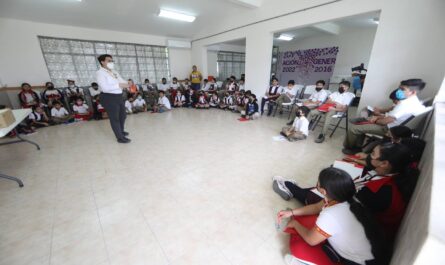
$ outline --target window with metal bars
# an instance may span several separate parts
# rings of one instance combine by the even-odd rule
[[[81,40],[59,38],[38,36],[41,48],[48,70],[51,79],[56,87],[66,87],[68,78],[75,80],[78,86],[88,86],[95,81],[95,74],[99,67],[99,63],[96,58],[102,54],[111,54],[115,63],[115,68],[124,79],[132,79],[137,83],[141,83],[147,78],[153,83],[158,83],[164,77],[170,80],[170,69],[168,48],[164,46],[158,46],[135,44],[110,42]]]
[[[224,80],[229,77],[233,75],[238,79],[240,78],[241,74],[243,74],[245,70],[245,53],[232,52],[224,51],[219,51],[217,55],[217,68],[218,76],[219,80]]]

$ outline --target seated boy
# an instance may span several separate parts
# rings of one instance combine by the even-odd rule
[[[52,123],[41,106],[36,106],[32,107],[32,112],[29,114],[28,119],[30,124],[33,128],[37,128],[46,127],[52,125]]]
[[[74,114],[74,118],[78,121],[82,120],[86,121],[89,120],[91,115],[90,114],[89,106],[86,104],[84,102],[82,98],[77,98],[73,107]]]
[[[165,95],[164,91],[160,90],[162,91],[159,91],[159,97],[157,105],[154,106],[152,114],[153,113],[160,113],[171,110],[171,106],[170,102],[166,96]]]
[[[133,111],[134,113],[141,112],[146,112],[147,110],[147,106],[146,102],[139,93],[136,98],[133,102]]]
[[[297,95],[299,91],[298,90],[295,86],[295,81],[293,80],[289,80],[288,83],[287,87],[283,89],[280,95],[277,99],[276,101],[278,113],[281,114],[283,113],[282,109],[283,107],[283,103],[289,103],[293,101]]]
[[[51,115],[52,121],[56,124],[66,123],[72,121],[73,121],[73,116],[69,114],[67,110],[63,107],[60,101],[54,101],[53,103],[53,107],[51,110]]]
[[[296,114],[297,116],[294,121],[292,125],[293,126],[287,126],[282,128],[282,130],[281,134],[286,137],[289,141],[293,142],[294,141],[307,139],[309,127],[309,122],[307,118],[306,117],[309,113],[310,111],[308,107],[304,106],[303,106],[298,109]]]

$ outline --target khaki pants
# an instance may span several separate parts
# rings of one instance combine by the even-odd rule
[[[366,133],[370,133],[378,135],[385,135],[388,130],[386,126],[375,124],[369,124],[357,125],[349,123],[349,129],[347,133],[346,137],[344,141],[344,147],[348,149],[351,149],[358,148],[362,147],[365,136]]]
[[[306,135],[299,131],[294,131],[292,126],[286,126],[282,128],[282,133],[286,135],[288,137],[289,141],[293,141],[302,140],[306,139]]]
[[[276,102],[277,106],[277,111],[280,113],[281,112],[283,107],[282,104],[285,103],[290,103],[291,101],[291,100],[286,94],[282,94],[277,98]]]
[[[325,117],[323,125],[323,130],[322,128],[321,134],[326,135],[332,120],[333,119],[332,116],[336,114],[336,111],[322,112],[317,109],[316,110],[312,110],[308,116],[308,120],[311,121],[316,116],[320,115],[324,115]]]

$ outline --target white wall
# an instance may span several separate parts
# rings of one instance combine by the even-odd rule
[[[336,61],[335,67],[333,72],[333,76],[346,76],[350,77],[351,73],[351,67],[359,65],[361,63],[365,63],[365,69],[368,65],[372,47],[377,27],[372,28],[354,29],[342,29],[338,35],[336,35],[325,33],[299,40],[298,37],[295,41],[277,43],[280,52],[304,49],[318,48],[322,48],[334,46],[338,46],[339,50]],[[288,80],[282,80],[286,82]]]
[[[1,60],[0,69],[0,78],[3,84],[10,86],[17,86],[24,81],[34,84],[42,84],[49,80],[49,76],[40,47],[37,37],[38,35],[55,37],[59,37],[76,39],[110,41],[144,44],[159,45],[166,45],[167,37],[105,30],[66,26],[0,18],[0,56]],[[172,76],[186,76],[191,67],[191,50],[171,49],[170,54],[171,72]]]

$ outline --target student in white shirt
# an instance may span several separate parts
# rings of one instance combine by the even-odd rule
[[[162,91],[159,91],[159,95],[158,104],[154,106],[152,114],[153,113],[160,113],[171,110],[171,106],[170,102],[166,96],[165,95],[164,91],[160,90]]]
[[[234,104],[234,100],[232,95],[227,92],[226,91],[222,101],[220,103],[220,108],[225,110],[228,109],[232,109]]]
[[[291,255],[286,255],[285,260],[287,264],[296,264],[297,259],[306,263],[317,264],[332,264],[336,263],[347,264],[358,264],[363,265],[372,263],[385,265],[389,263],[389,254],[386,242],[382,238],[378,227],[372,214],[365,209],[354,197],[356,190],[355,185],[350,175],[341,169],[331,167],[325,169],[320,172],[317,185],[318,192],[325,197],[322,201],[292,210],[278,212],[278,224],[285,218],[292,218],[284,231],[291,234],[290,247]],[[323,248],[326,240],[331,250],[329,257]]]
[[[160,90],[164,91],[164,95],[170,88],[170,84],[167,84],[167,80],[166,78],[162,78],[161,82],[162,83],[158,85],[158,90]]]
[[[150,83],[149,79],[145,79],[144,82],[145,83],[141,85],[142,89],[142,90],[144,93],[147,92],[155,90],[153,85]]]
[[[319,109],[312,110],[308,116],[308,120],[311,121],[318,115],[324,115],[325,117],[324,121],[323,128],[317,139],[314,141],[317,143],[321,143],[325,140],[325,136],[328,130],[332,120],[332,116],[338,113],[346,112],[350,104],[355,97],[354,93],[348,92],[350,85],[350,81],[342,81],[339,85],[338,91],[331,94],[325,104],[325,106],[332,105],[325,111],[320,111],[320,107]]]
[[[245,90],[245,81],[242,77],[239,81],[239,90]]]
[[[146,102],[142,97],[142,95],[138,94],[134,100],[133,103],[133,113],[144,112],[148,111],[147,110],[147,106]]]
[[[49,126],[53,124],[46,114],[44,110],[41,106],[34,106],[32,107],[32,111],[29,115],[28,118],[30,125],[34,128],[48,127]]]
[[[68,86],[65,91],[70,103],[74,103],[78,97],[84,99],[84,93],[83,89],[75,85],[75,81],[70,79],[68,79],[67,82],[68,82]]]
[[[298,93],[299,92],[295,86],[295,81],[293,80],[289,80],[288,83],[287,87],[283,88],[283,89],[280,95],[277,99],[276,101],[277,107],[279,114],[282,114],[283,103],[289,103],[293,101]]]
[[[52,103],[54,107],[51,109],[51,118],[53,122],[57,124],[66,123],[72,120],[73,120],[73,116],[69,114],[69,113],[62,105],[60,101],[56,101]]]
[[[308,107],[309,109],[313,109],[319,106],[324,103],[327,99],[328,97],[328,93],[324,88],[325,84],[325,80],[320,80],[316,82],[316,89],[308,99],[308,100],[303,103],[303,105]]]
[[[343,153],[348,154],[353,154],[359,152],[364,140],[366,133],[370,133],[384,136],[389,128],[400,125],[405,121],[412,116],[425,111],[425,107],[418,99],[417,95],[425,86],[427,84],[420,79],[409,79],[401,82],[399,87],[396,92],[396,98],[401,101],[390,111],[386,113],[370,117],[367,124],[350,124],[344,143]]]
[[[180,90],[178,90],[174,99],[174,107],[181,107],[185,105],[186,101],[186,99],[184,95],[183,96]]]
[[[217,94],[215,93],[210,96],[209,105],[212,108],[218,108],[220,105],[220,100]]]
[[[286,126],[282,128],[281,134],[286,137],[289,141],[293,142],[294,141],[303,140],[307,138],[309,132],[308,128],[309,126],[309,122],[306,117],[309,114],[310,110],[305,106],[301,106],[297,111],[297,116],[294,121],[292,125],[293,126]]]
[[[127,114],[132,114],[133,112],[133,104],[134,98],[130,95],[128,95],[127,100],[125,102],[125,109]]]
[[[79,121],[82,120],[84,121],[89,120],[91,115],[90,114],[89,106],[86,104],[84,102],[81,98],[78,98],[73,106],[74,115],[75,119]]]
[[[260,111],[262,116],[264,112],[264,107],[267,102],[269,103],[268,106],[268,111],[267,115],[269,116],[272,114],[273,106],[272,104],[277,100],[280,95],[281,91],[281,87],[277,78],[273,77],[275,78],[272,78],[272,84],[267,90],[264,96],[262,97],[261,102],[261,106]]]

